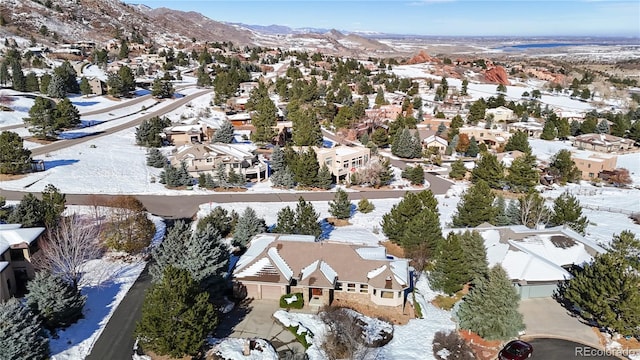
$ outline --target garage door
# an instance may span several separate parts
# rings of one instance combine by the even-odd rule
[[[282,288],[281,286],[266,285],[262,285],[262,299],[268,299],[279,300],[282,295],[283,295]]]
[[[247,293],[247,298],[250,298],[259,299],[259,295],[258,288],[259,290],[259,285],[255,284],[245,284],[246,289]]]

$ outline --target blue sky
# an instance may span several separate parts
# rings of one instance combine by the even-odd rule
[[[640,1],[590,0],[540,0],[536,1],[516,0],[491,1],[473,0],[400,0],[392,1],[360,0],[350,1],[328,0],[292,0],[280,1],[258,0],[201,0],[197,1],[183,0],[166,1],[158,0],[125,0],[129,3],[141,3],[153,8],[162,7],[187,11],[197,11],[214,20],[259,25],[284,25],[296,28],[304,27],[327,28],[354,31],[372,31],[399,34],[469,36],[537,36],[627,36],[640,37]]]

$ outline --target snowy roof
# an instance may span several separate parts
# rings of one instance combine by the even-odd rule
[[[275,247],[271,247],[267,253],[269,257],[274,263],[286,279],[289,280],[293,277],[293,271],[285,261],[280,255]]]
[[[590,261],[595,253],[604,253],[606,250],[572,230],[561,226],[543,229],[531,229],[521,225],[512,226],[483,228],[475,228],[484,239],[487,252],[487,260],[490,267],[500,263],[512,280],[537,281],[556,281],[572,277],[562,266],[574,264],[579,265]],[[455,232],[463,232],[470,229],[449,229]]]
[[[263,234],[255,237],[252,241],[247,251],[240,259],[234,272],[237,279],[249,281],[260,281],[268,283],[288,283],[295,274],[299,279],[299,285],[332,286],[336,280],[343,282],[368,283],[374,287],[382,288],[389,287],[398,290],[405,289],[409,282],[408,261],[393,257],[387,257],[384,247],[364,247],[342,242],[323,241],[317,242],[306,236]],[[371,270],[383,268],[382,276],[370,282]],[[386,278],[393,279],[391,284],[386,282]]]
[[[370,279],[374,278],[381,274],[387,267],[387,265],[383,265],[380,267],[372,270],[367,273],[367,278]]]
[[[315,242],[316,238],[312,235],[289,234],[288,234],[284,235],[280,235],[277,240],[286,241],[296,241],[311,242]]]
[[[0,228],[0,256],[12,246],[22,244],[26,244],[30,245],[45,231],[45,227],[23,228],[22,229],[20,224],[6,224]]]
[[[360,248],[357,248],[356,251],[363,259],[376,260],[386,260],[387,258],[386,253],[386,249],[383,247],[364,247]]]
[[[0,272],[1,272],[6,268],[8,267],[9,263],[9,262],[4,261],[0,261]]]

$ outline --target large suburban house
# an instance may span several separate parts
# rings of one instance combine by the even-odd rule
[[[31,256],[38,251],[38,241],[45,228],[41,227],[29,228],[22,228],[20,224],[0,224],[0,301],[8,299],[13,296],[23,294],[26,290],[26,282],[35,276],[35,271],[31,261]]]
[[[544,125],[534,121],[530,121],[526,122],[518,122],[510,123],[506,125],[506,129],[511,132],[521,131],[527,133],[529,137],[538,138],[540,137],[543,131]]]
[[[255,146],[250,144],[234,144],[215,143],[211,144],[187,144],[175,149],[168,159],[173,166],[180,167],[182,162],[185,162],[190,175],[197,177],[201,174],[210,174],[215,177],[220,166],[223,166],[227,174],[232,170],[244,176],[248,179],[256,179],[259,181],[266,178],[267,164],[255,154],[256,149]]]
[[[509,132],[498,129],[486,129],[478,127],[461,127],[459,130],[459,134],[466,134],[470,140],[473,136],[479,143],[485,143],[488,147],[492,149],[496,149],[500,148],[505,145],[511,135]]]
[[[581,178],[584,180],[595,180],[602,171],[612,171],[616,169],[617,159],[617,155],[605,154],[596,154],[585,151],[572,151],[571,157],[577,167],[581,172]]]
[[[627,139],[607,134],[584,134],[575,137],[572,145],[580,149],[610,153],[611,152],[618,152],[632,149],[634,145],[634,141],[630,139]]]
[[[499,264],[504,268],[521,298],[530,298],[551,297],[559,284],[571,278],[570,270],[576,266],[582,267],[586,263],[591,261],[595,255],[606,252],[606,250],[593,241],[588,239],[569,228],[563,226],[541,229],[531,229],[522,225],[498,227],[484,224],[472,230],[478,231],[484,239],[487,252],[487,259],[490,267]],[[461,232],[471,229],[444,229],[445,234],[450,231]]]
[[[422,140],[423,146],[426,149],[433,148],[437,148],[439,152],[439,153],[444,154],[448,145],[448,141],[441,137],[436,135],[430,135]]]
[[[351,146],[342,145],[329,148],[312,147],[315,152],[318,162],[322,167],[323,163],[337,179],[344,178],[350,178],[346,175],[353,173],[358,169],[367,165],[370,159],[370,149],[365,147]]]
[[[303,293],[304,303],[314,311],[337,300],[363,303],[381,306],[402,308],[412,284],[408,260],[387,255],[385,247],[379,246],[354,245],[350,243],[327,241],[315,241],[315,237],[306,235],[259,234],[252,239],[249,247],[237,262],[233,274],[234,280],[246,287],[248,297],[256,299],[279,299],[282,295],[294,293]]]
[[[503,106],[498,106],[500,107],[489,109],[488,108],[485,112],[485,117],[490,117],[488,116],[493,115],[493,120],[496,122],[504,122],[515,119],[514,118],[514,114],[513,110],[510,109]]]

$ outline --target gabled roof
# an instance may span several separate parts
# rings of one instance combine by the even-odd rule
[[[333,287],[336,281],[369,284],[374,287],[398,290],[405,289],[409,283],[408,260],[387,256],[384,248],[353,245],[348,243],[324,241],[320,242],[311,241],[306,237],[298,238],[294,235],[260,234],[253,238],[247,251],[238,262],[234,273],[237,280],[285,284],[294,279],[301,285],[320,287]],[[387,282],[388,277],[392,282]]]
[[[43,233],[45,229],[44,227],[22,228],[20,224],[2,224],[0,227],[0,255],[7,251],[12,246],[23,244],[30,245]]]

